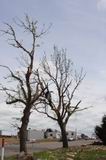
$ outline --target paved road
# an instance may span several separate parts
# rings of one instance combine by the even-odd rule
[[[62,146],[62,142],[41,142],[39,143],[35,143],[27,144],[28,148],[28,150],[30,153],[33,152],[44,151],[50,149],[54,149],[63,147]],[[19,153],[19,145],[13,144],[9,145],[5,145],[5,156],[7,156],[14,155]],[[73,141],[69,142],[69,146],[78,146],[90,144],[94,141],[91,140],[80,140],[76,141]],[[1,146],[0,149],[1,151]]]

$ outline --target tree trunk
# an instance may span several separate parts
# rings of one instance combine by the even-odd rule
[[[66,126],[62,123],[58,125],[60,125],[62,139],[63,144],[63,148],[68,148],[68,141],[67,137]]]
[[[20,128],[19,134],[20,142],[20,152],[25,152],[23,153],[27,154],[27,143],[26,145],[27,137],[27,128],[29,120],[30,112],[30,111],[27,107],[27,110],[25,107],[24,113],[22,119],[22,124]]]
[[[27,128],[26,130],[27,127],[23,125],[24,126],[21,126],[19,135],[20,141],[20,152],[24,152],[26,155],[27,151],[26,140]]]

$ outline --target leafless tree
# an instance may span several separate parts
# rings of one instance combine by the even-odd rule
[[[16,26],[23,31],[23,35],[25,33],[27,33],[28,36],[31,36],[31,39],[28,39],[29,44],[31,44],[31,46],[28,50],[25,44],[26,39],[24,38],[21,40],[19,40],[19,38],[17,35],[16,29],[11,25],[7,23],[5,24],[7,29],[1,30],[1,34],[2,33],[8,37],[8,39],[9,45],[10,45],[18,49],[22,52],[23,56],[23,58],[21,60],[22,66],[20,67],[24,69],[22,70],[19,69],[17,72],[10,68],[10,67],[2,65],[1,66],[9,71],[9,75],[5,78],[8,82],[9,83],[5,86],[1,85],[1,90],[5,92],[7,96],[6,103],[11,105],[12,104],[16,104],[23,107],[23,115],[21,119],[21,125],[19,129],[20,145],[20,152],[24,152],[27,153],[26,138],[27,140],[27,130],[29,119],[31,112],[31,108],[32,110],[35,105],[35,104],[41,95],[44,90],[44,87],[42,91],[39,84],[39,75],[38,71],[34,69],[35,50],[38,45],[38,40],[48,31],[43,28],[40,32],[39,30],[38,23],[39,22],[31,20],[26,14],[25,20],[23,21],[18,19],[15,23]]]
[[[40,103],[44,104],[43,105],[43,107],[40,105],[37,106],[36,109],[39,113],[42,113],[53,120],[57,121],[58,124],[61,130],[62,139],[63,143],[63,147],[67,148],[68,146],[67,134],[66,130],[66,126],[70,117],[76,112],[77,112],[82,110],[86,108],[80,109],[79,106],[82,100],[76,101],[75,97],[75,93],[85,76],[85,74],[83,74],[83,70],[81,69],[80,73],[77,73],[74,69],[73,62],[69,59],[67,58],[66,54],[66,50],[63,49],[59,51],[57,47],[54,47],[54,52],[51,56],[51,58],[49,61],[45,55],[42,62],[43,77],[40,77],[39,81],[43,83],[41,83],[41,88],[46,88],[45,92],[42,94],[42,98],[39,99]]]

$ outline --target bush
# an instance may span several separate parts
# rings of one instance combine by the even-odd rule
[[[102,119],[102,124],[100,126],[96,126],[95,128],[95,132],[98,138],[102,141],[103,145],[106,145],[106,115],[104,115]]]

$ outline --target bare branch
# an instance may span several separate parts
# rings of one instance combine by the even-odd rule
[[[57,117],[57,121],[60,126],[60,128],[65,127],[71,115],[78,111],[83,110],[85,109],[79,109],[79,105],[81,102],[81,100],[77,102],[78,103],[74,106],[72,106],[72,104],[73,98],[77,89],[83,80],[85,76],[84,74],[83,76],[83,70],[82,68],[80,73],[77,73],[76,70],[74,75],[73,63],[71,60],[67,59],[66,54],[66,50],[63,50],[63,48],[60,52],[57,47],[54,47],[54,52],[51,56],[51,62],[48,61],[46,55],[45,55],[43,60],[42,62],[42,66],[44,73],[48,78],[49,79],[43,79],[42,84],[43,86],[48,83],[49,80],[51,83],[51,87],[48,87],[47,89],[47,93],[45,92],[43,93],[42,98],[40,101],[42,103],[47,107],[48,106],[50,110],[53,110]],[[55,94],[55,96],[54,97],[49,94],[53,91]],[[41,113],[46,114],[46,113],[51,116],[49,112],[44,112],[40,111]],[[53,70],[52,68],[53,65]],[[47,95],[48,92],[48,97]],[[55,100],[56,98],[56,102]]]
[[[20,83],[21,89],[25,99],[27,99],[26,91],[25,90],[23,86],[25,85],[23,84],[23,80],[21,79],[21,77],[18,76],[16,76],[16,74],[13,73],[13,71],[8,66],[0,65],[0,67],[2,67],[8,69],[9,72],[10,72],[12,78],[13,78],[16,80]],[[2,88],[4,90],[12,91],[12,90],[5,87],[5,88],[4,87]],[[16,92],[15,90],[13,92]],[[18,91],[17,92],[18,92]]]
[[[78,109],[78,107],[81,102],[81,99],[76,105],[72,111],[71,109],[71,105],[69,109],[69,110],[66,111],[63,117],[63,120],[65,117],[64,123],[67,124],[68,120],[72,114],[76,112]],[[67,114],[66,118],[65,119],[66,112]]]
[[[14,98],[16,99],[12,100],[6,101],[7,104],[13,104],[19,102],[24,104],[25,105],[26,105],[25,101],[24,101],[21,99]],[[12,97],[11,95],[10,97]]]
[[[44,28],[40,31],[38,31],[38,22],[30,19],[29,16],[26,15],[25,17],[25,21],[19,20],[18,20],[19,23],[16,21],[14,21],[16,25],[22,29],[25,32],[29,33],[29,34],[31,37],[31,46],[28,50],[25,45],[25,41],[21,40],[17,37],[16,30],[13,26],[7,23],[5,23],[6,27],[7,28],[0,31],[4,34],[3,35],[8,35],[8,39],[7,39],[10,45],[18,49],[20,49],[25,56],[23,56],[27,58],[24,58],[24,63],[23,62],[22,63],[24,67],[24,71],[20,72],[20,74],[18,74],[16,73],[7,66],[3,65],[0,65],[0,67],[6,68],[9,71],[10,75],[5,79],[7,80],[11,78],[11,83],[5,87],[1,85],[1,90],[5,92],[7,96],[6,104],[15,104],[20,103],[21,106],[21,104],[24,106],[23,111],[23,115],[21,119],[21,123],[22,122],[20,129],[19,127],[20,141],[20,152],[27,152],[26,147],[26,137],[27,127],[29,122],[29,118],[31,113],[31,109],[32,109],[38,105],[40,101],[39,100],[41,96],[42,98],[43,93],[47,88],[45,84],[43,85],[42,81],[40,81],[39,75],[36,70],[36,74],[34,74],[34,62],[35,50],[37,46],[38,48],[38,44],[37,40],[41,38],[48,30],[47,28],[47,30],[43,27]],[[16,82],[14,86],[11,87],[12,81],[15,82]],[[47,113],[46,115],[47,115],[50,117]]]
[[[39,113],[45,114],[45,115],[53,120],[57,121],[57,119],[52,116],[50,116],[50,114],[44,111],[40,111],[40,110],[36,108],[36,111]]]

